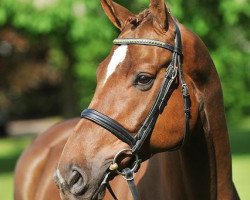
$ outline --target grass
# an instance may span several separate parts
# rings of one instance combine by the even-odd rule
[[[250,133],[250,118],[246,118],[246,119],[240,122],[240,124],[237,129],[235,129],[231,128],[231,132],[230,137],[231,145],[233,160],[233,178],[235,185],[242,200],[246,200],[250,199],[250,191],[249,193],[250,185]]]
[[[241,125],[237,129],[233,129],[229,132],[231,132],[230,137],[233,156],[233,177],[235,185],[242,200],[246,200],[250,199],[250,191],[249,193],[250,185],[250,151],[250,118],[241,122]],[[13,173],[16,161],[25,147],[30,143],[33,138],[32,136],[26,136],[22,137],[16,137],[0,139],[0,200],[13,200]]]
[[[237,156],[233,156],[233,179],[238,192],[242,200],[246,200],[250,199],[250,191],[249,193],[250,185],[249,181],[250,179],[250,155],[235,155]]]
[[[0,200],[12,200],[13,198],[13,173],[15,166],[15,164],[17,160],[21,153],[25,148],[31,141],[33,136],[26,136],[24,137],[16,137],[6,138],[0,139]]]

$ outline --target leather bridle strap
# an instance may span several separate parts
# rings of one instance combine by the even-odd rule
[[[99,185],[99,186],[92,197],[91,200],[96,200],[98,198],[98,194],[102,191],[101,190],[105,189],[105,186],[109,191],[114,200],[118,200],[109,183],[109,180],[108,179],[111,173],[110,171],[109,171],[105,173],[101,182]]]
[[[170,89],[179,71],[180,79],[183,87],[186,86],[183,75],[182,70],[182,58],[181,60],[182,55],[181,48],[182,50],[181,39],[181,35],[179,29],[176,23],[176,29],[175,46],[168,44],[164,43],[160,41],[149,39],[124,38],[120,39],[115,39],[113,44],[122,45],[126,45],[130,44],[139,45],[146,45],[155,46],[166,49],[173,52],[172,60],[170,64],[166,70],[166,74],[164,78],[163,84],[160,89],[158,93],[157,97],[152,107],[138,132],[134,138],[131,133],[120,124],[114,120],[107,116],[101,113],[96,110],[91,109],[87,109],[82,112],[81,117],[90,120],[108,130],[112,133],[118,138],[129,145],[132,149],[134,153],[138,153],[146,139],[153,129],[156,121],[159,115],[163,110],[165,106],[167,101],[168,95],[170,95]],[[188,90],[186,89],[184,90],[187,91],[187,95],[182,95],[188,97]],[[186,109],[184,110],[189,110],[189,104]]]
[[[119,45],[142,45],[155,46],[166,49],[173,52],[171,64],[167,68],[163,83],[158,93],[155,101],[142,125],[137,133],[134,138],[129,131],[116,121],[105,115],[93,109],[86,109],[81,113],[81,117],[89,120],[95,123],[108,130],[118,138],[129,145],[131,149],[133,155],[137,155],[140,151],[142,146],[146,140],[153,130],[158,117],[163,111],[171,92],[174,88],[170,86],[172,86],[176,79],[177,75],[179,75],[179,79],[182,87],[182,94],[184,102],[185,124],[183,140],[179,145],[174,148],[167,150],[172,151],[177,150],[183,146],[185,142],[186,136],[189,130],[190,106],[190,101],[188,89],[187,85],[185,81],[182,66],[182,53],[181,51],[182,47],[181,36],[179,28],[175,22],[176,32],[175,41],[175,45],[167,44],[163,42],[155,40],[149,39],[124,38],[116,39],[114,40],[114,44]],[[139,200],[133,180],[130,182],[128,181],[131,191],[135,200]],[[108,177],[110,173],[109,171],[105,174],[105,184],[113,195],[112,190],[108,184]],[[96,196],[100,188],[104,183],[103,183],[96,192],[94,196]]]
[[[167,72],[164,78],[165,79],[156,99],[143,124],[136,135],[136,144],[132,149],[134,153],[138,153],[148,136],[152,131],[160,113],[162,112],[166,104],[167,99],[170,94],[170,90],[173,83],[176,78],[177,74],[177,68],[175,68],[174,63],[171,63],[167,70]]]
[[[81,113],[81,117],[86,119],[90,120],[95,123],[110,131],[112,133],[118,138],[129,145],[131,148],[135,145],[136,141],[134,137],[121,125],[120,124],[109,117],[93,109],[86,109]]]
[[[95,123],[108,130],[118,138],[129,145],[132,149],[133,153],[138,153],[141,147],[146,139],[153,129],[156,121],[159,115],[163,110],[166,104],[167,96],[169,93],[171,86],[176,78],[177,74],[177,67],[173,66],[176,64],[171,62],[171,63],[167,69],[166,75],[165,75],[163,84],[157,96],[156,100],[138,132],[134,138],[131,133],[120,124],[111,118],[93,109],[86,109],[81,113],[81,117],[90,120]]]

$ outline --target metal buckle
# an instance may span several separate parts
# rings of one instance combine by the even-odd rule
[[[186,83],[183,83],[182,86],[182,93],[184,97],[190,96],[189,95],[188,87]]]

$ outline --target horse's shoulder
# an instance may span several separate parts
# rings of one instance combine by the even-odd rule
[[[61,154],[63,148],[72,130],[78,121],[78,119],[72,119],[65,121],[56,124],[43,133],[40,134],[30,145],[22,154],[17,163],[15,171],[15,188],[19,188],[15,192],[15,198],[20,199],[33,199],[39,186],[40,188],[39,184],[33,184],[43,182],[44,178],[43,174],[52,173],[56,166],[59,158]],[[19,191],[30,191],[23,194]],[[29,193],[29,197],[25,196]]]

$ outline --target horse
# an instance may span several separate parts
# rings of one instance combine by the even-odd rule
[[[149,8],[136,15],[124,7],[110,0],[101,0],[102,6],[108,18],[120,31],[119,39],[114,40],[114,45],[110,53],[98,67],[97,72],[97,84],[94,96],[88,108],[82,112],[81,119],[75,119],[58,124],[37,138],[30,147],[26,150],[17,163],[15,174],[15,200],[36,200],[61,199],[66,200],[99,199],[141,199],[145,200],[150,199],[164,200],[169,199],[219,199],[235,200],[239,199],[236,189],[232,180],[232,169],[230,147],[227,126],[225,117],[221,84],[213,62],[205,45],[200,38],[181,24],[171,15],[166,6],[164,0],[150,0]]]

